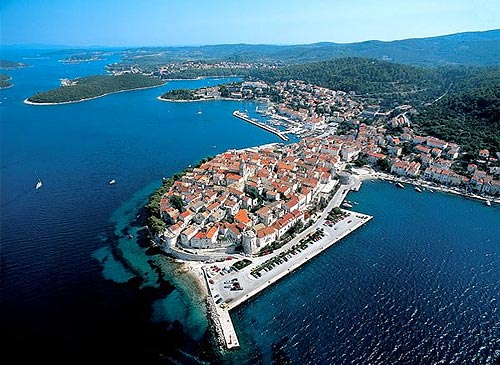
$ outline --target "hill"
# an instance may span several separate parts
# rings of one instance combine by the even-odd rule
[[[500,63],[500,29],[481,32],[470,32],[434,37],[399,40],[387,42],[374,40],[363,42],[345,44],[326,42],[312,44],[283,46],[273,45],[252,45],[246,44],[212,45],[196,47],[166,47],[130,49],[123,53],[123,59],[125,63],[147,64],[152,65],[176,61],[177,62],[196,60],[217,61],[222,60],[236,62],[260,62],[284,64],[289,64],[322,61],[345,57],[362,57],[413,65],[428,66],[457,65],[491,65]]]

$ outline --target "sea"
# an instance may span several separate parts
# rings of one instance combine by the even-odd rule
[[[0,312],[2,358],[59,363],[77,361],[105,362],[138,361],[144,364],[500,364],[500,205],[487,206],[480,202],[437,192],[416,192],[409,186],[401,190],[386,182],[365,180],[360,191],[348,194],[354,210],[375,216],[369,223],[231,313],[242,347],[232,352],[215,351],[202,296],[181,265],[147,248],[144,206],[150,194],[161,185],[161,180],[203,159],[229,149],[281,142],[277,137],[231,116],[234,110],[248,110],[252,116],[259,103],[230,101],[175,103],[159,101],[155,98],[170,89],[211,86],[239,79],[173,80],[158,88],[116,94],[80,103],[52,106],[31,106],[22,102],[32,94],[58,86],[61,79],[104,73],[106,64],[120,60],[117,55],[107,56],[106,60],[65,65],[58,60],[78,51],[3,47],[0,58],[29,63],[31,67],[0,71],[12,76],[13,87],[0,90],[1,211]],[[43,183],[42,189],[34,190],[38,176]]]

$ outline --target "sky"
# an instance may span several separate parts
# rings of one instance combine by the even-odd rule
[[[385,41],[434,36],[469,31],[500,29],[500,5],[498,0],[306,0],[137,0],[0,0],[0,45],[33,44],[80,46],[169,46],[244,43],[257,44],[302,44],[326,41],[342,43],[356,42],[376,39]]]

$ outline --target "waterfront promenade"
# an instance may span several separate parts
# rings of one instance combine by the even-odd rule
[[[355,212],[344,210],[342,218],[338,222],[328,224],[328,215],[334,207],[339,207],[349,191],[359,189],[361,182],[357,179],[352,179],[348,185],[341,185],[327,206],[313,224],[295,237],[282,247],[267,255],[252,257],[247,257],[252,263],[237,272],[229,270],[232,265],[242,257],[237,257],[221,262],[205,264],[203,268],[203,273],[209,296],[208,300],[215,308],[211,310],[212,320],[219,337],[224,339],[224,344],[227,349],[239,347],[239,343],[230,316],[229,311],[253,297],[342,239],[372,219],[371,216]],[[260,276],[252,274],[260,267],[274,258],[280,262],[267,270],[260,270]],[[227,275],[222,273],[225,268],[229,272]],[[302,249],[293,248],[302,244]],[[305,245],[303,241],[310,241]],[[310,238],[316,235],[316,239]]]

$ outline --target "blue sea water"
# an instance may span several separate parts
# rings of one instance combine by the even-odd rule
[[[1,57],[31,63],[33,67],[9,71],[15,87],[0,90],[1,198],[1,320],[4,356],[11,353],[19,359],[69,361],[75,358],[97,362],[140,360],[144,363],[198,363],[204,359],[217,363],[371,364],[498,363],[500,355],[499,271],[500,265],[500,208],[444,194],[395,189],[391,184],[365,182],[360,192],[351,194],[348,198],[360,203],[353,208],[376,217],[371,222],[232,314],[243,348],[220,357],[211,354],[203,303],[186,276],[178,273],[178,266],[157,255],[149,256],[137,243],[143,223],[140,208],[165,177],[209,155],[226,150],[279,141],[277,137],[234,118],[230,113],[236,109],[254,110],[256,104],[232,102],[202,102],[203,114],[197,114],[200,103],[172,103],[156,101],[156,97],[168,89],[214,85],[228,80],[173,81],[158,88],[112,95],[82,103],[56,106],[28,106],[21,102],[32,93],[57,86],[60,78],[102,73],[108,60],[67,66],[56,61],[61,56],[45,50],[2,50]],[[38,191],[33,190],[37,173],[45,185]],[[116,179],[116,184],[109,186],[109,179]]]

